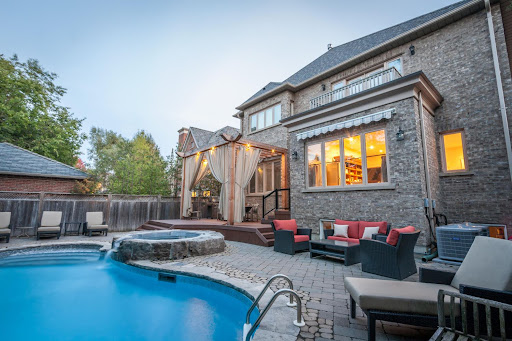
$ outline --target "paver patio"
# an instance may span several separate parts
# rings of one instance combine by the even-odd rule
[[[195,266],[202,267],[209,267],[216,272],[257,284],[263,283],[274,274],[282,273],[288,276],[292,279],[295,289],[301,297],[304,308],[303,313],[306,324],[301,330],[297,340],[367,340],[366,318],[358,307],[356,319],[349,318],[349,296],[345,291],[343,279],[348,276],[378,278],[382,277],[362,272],[360,264],[345,267],[341,261],[323,257],[311,259],[308,252],[299,253],[293,256],[275,252],[270,248],[236,242],[228,241],[226,251],[218,254],[187,259],[172,263],[176,266],[190,268]],[[409,326],[377,321],[377,340],[428,340],[433,333],[435,329]],[[25,245],[30,245],[85,241],[96,242],[103,242],[108,246],[114,237],[120,237],[125,233],[113,233],[106,237],[102,236],[92,237],[75,236],[63,237],[59,240],[53,239],[41,240],[12,238],[9,244],[0,244],[0,249],[18,247]],[[285,286],[285,282],[277,282],[276,286],[271,287],[274,291]],[[418,281],[418,274],[405,279],[409,281]],[[168,265],[169,262],[158,262],[161,266]],[[440,267],[440,265],[430,263],[430,266]]]

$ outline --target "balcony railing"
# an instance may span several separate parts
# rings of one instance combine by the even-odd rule
[[[316,97],[310,100],[310,110],[321,106],[344,98],[348,96],[356,94],[365,90],[373,88],[401,77],[401,75],[393,66],[391,68],[381,71],[370,76],[359,80],[335,90]]]

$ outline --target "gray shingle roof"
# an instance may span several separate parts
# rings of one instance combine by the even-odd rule
[[[242,105],[270,91],[283,83],[289,83],[293,85],[298,85],[350,59],[384,43],[398,36],[416,28],[430,21],[473,1],[474,0],[465,0],[453,4],[432,12],[415,18],[366,36],[344,44],[334,47],[288,78],[281,83],[271,82],[262,89],[245,101]]]
[[[64,178],[83,179],[88,177],[88,174],[77,169],[52,159],[40,155],[9,143],[2,142],[4,143],[0,143],[0,174],[14,174],[34,176],[49,177]]]
[[[214,132],[194,127],[190,127],[190,131],[195,142],[196,146],[191,152],[191,153],[197,150],[203,149],[218,145],[223,143],[226,141],[220,136],[224,133],[232,136],[236,136],[240,133],[239,129],[230,126],[226,126]]]

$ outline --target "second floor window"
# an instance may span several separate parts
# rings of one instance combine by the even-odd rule
[[[276,124],[281,120],[281,104],[278,104],[259,112],[253,114],[249,116],[250,124],[250,133]]]

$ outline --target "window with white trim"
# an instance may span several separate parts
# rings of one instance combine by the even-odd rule
[[[325,188],[346,187],[362,185],[371,185],[389,182],[388,175],[388,167],[386,145],[386,137],[385,130],[377,130],[358,135],[348,136],[336,139],[331,139],[320,142],[311,143],[306,146],[307,188]],[[339,162],[343,159],[343,163]]]
[[[281,104],[278,104],[259,112],[249,115],[250,132],[254,132],[276,124],[281,120]]]
[[[275,189],[281,189],[281,161],[274,161],[272,162],[266,162],[258,164],[257,168],[247,187],[249,194],[262,194],[273,191]]]

